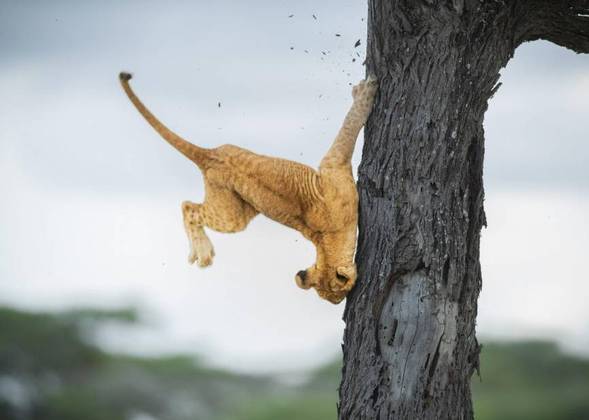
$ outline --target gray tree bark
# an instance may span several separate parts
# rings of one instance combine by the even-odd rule
[[[378,77],[380,85],[374,109],[365,129],[365,142],[358,180],[360,199],[359,241],[356,259],[359,271],[359,281],[347,299],[345,312],[344,363],[340,392],[339,419],[473,419],[470,386],[471,375],[478,369],[480,348],[475,333],[478,294],[481,288],[481,272],[479,260],[479,239],[482,226],[486,224],[483,202],[484,115],[489,99],[498,88],[499,73],[522,42],[545,39],[580,52],[589,52],[589,1],[523,0],[369,0],[367,70]]]

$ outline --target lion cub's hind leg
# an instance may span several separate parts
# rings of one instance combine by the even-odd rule
[[[215,254],[212,243],[204,231],[205,226],[219,232],[228,233],[234,233],[245,229],[251,219],[257,215],[257,211],[242,199],[234,192],[226,188],[218,186],[209,182],[205,182],[205,201],[202,205],[186,201],[182,205],[184,224],[190,243],[191,251],[188,259],[190,263],[197,262],[200,267],[205,267],[211,265]]]
[[[189,264],[197,262],[200,267],[206,267],[212,264],[215,253],[211,242],[204,230],[204,224],[203,205],[186,201],[182,203],[182,209],[185,229],[190,243],[190,253],[188,259]]]

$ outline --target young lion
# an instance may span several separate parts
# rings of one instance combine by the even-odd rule
[[[205,188],[205,201],[201,204],[186,201],[182,205],[184,225],[191,244],[190,263],[197,262],[202,268],[211,265],[215,254],[211,243],[204,230],[205,226],[216,231],[230,233],[244,230],[251,219],[260,213],[280,223],[297,230],[315,245],[317,253],[316,263],[306,270],[299,271],[295,277],[297,285],[304,289],[315,288],[320,297],[337,305],[355,285],[357,274],[353,258],[356,244],[358,197],[352,173],[351,159],[357,137],[370,113],[377,88],[377,80],[371,77],[361,82],[352,89],[353,103],[333,144],[321,162],[318,171],[300,163],[256,154],[232,145],[224,145],[210,150],[194,145],[180,137],[160,122],[137,97],[129,85],[131,74],[121,72],[119,76],[123,88],[131,101],[151,126],[169,143],[197,165],[203,173]]]

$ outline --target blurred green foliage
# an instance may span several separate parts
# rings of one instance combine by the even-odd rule
[[[110,311],[80,310],[57,314],[47,313],[31,313],[0,307],[0,419],[5,420],[235,420],[323,420],[336,418],[337,389],[340,375],[340,364],[335,362],[310,373],[299,385],[287,384],[279,378],[238,374],[206,367],[194,357],[184,356],[150,358],[108,353],[92,341],[96,328],[106,321],[132,323],[138,320],[133,310]],[[518,343],[492,343],[485,346],[481,355],[482,379],[473,378],[476,419],[485,419],[589,419],[589,361],[561,353],[555,345],[547,342],[522,342]]]
[[[481,356],[482,379],[473,378],[473,391],[475,399],[475,412],[479,419],[531,420],[566,419],[574,420],[589,419],[589,360],[565,355],[551,342],[518,342],[516,343],[495,343],[484,346]]]

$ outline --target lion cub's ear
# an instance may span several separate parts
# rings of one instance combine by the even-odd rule
[[[354,281],[356,278],[356,267],[357,266],[354,265],[350,266],[345,266],[337,267],[336,270],[336,275],[337,279],[343,283],[347,283],[350,280]]]

